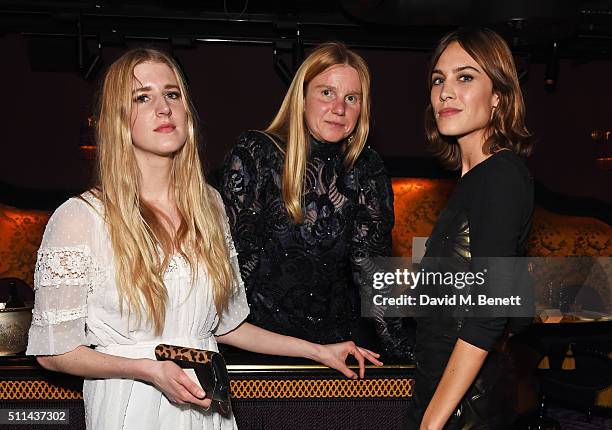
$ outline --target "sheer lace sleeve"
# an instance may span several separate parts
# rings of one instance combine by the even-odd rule
[[[363,158],[357,167],[359,176],[360,186],[359,204],[355,218],[351,243],[351,259],[354,266],[354,275],[358,285],[363,286],[364,282],[363,276],[370,271],[371,262],[369,258],[378,257],[391,257],[391,232],[394,222],[393,194],[390,182],[382,161],[377,153],[369,148],[364,148]]]
[[[81,345],[87,345],[86,336],[87,296],[92,286],[95,265],[91,252],[91,244],[94,225],[93,214],[85,202],[79,199],[70,199],[56,210],[48,222],[37,257],[34,279],[35,301],[29,335],[27,355],[54,355],[66,353]]]
[[[244,280],[247,292],[252,295],[260,263],[260,256],[262,236],[262,217],[263,201],[262,203],[265,172],[261,165],[263,150],[262,139],[268,139],[263,135],[254,131],[242,133],[237,144],[226,157],[223,169],[221,192],[228,216],[232,234],[238,251],[241,274]]]
[[[373,258],[391,256],[391,233],[394,222],[393,194],[390,181],[383,163],[378,153],[366,146],[357,169],[359,175],[360,189],[358,208],[354,223],[351,244],[351,260],[353,267],[353,275],[355,283],[359,288],[362,303],[371,303],[373,292],[371,279],[374,273],[380,270]],[[375,328],[386,354],[398,355],[402,351],[406,352],[409,348],[409,342],[402,337],[402,321],[398,318],[383,318],[384,308],[369,306],[375,324]]]
[[[218,336],[228,333],[237,327],[246,319],[249,314],[249,307],[246,296],[244,283],[241,276],[238,260],[238,253],[234,244],[231,233],[227,215],[224,215],[224,219],[223,224],[227,246],[229,251],[230,259],[230,263],[233,269],[234,277],[233,293],[230,298],[227,307],[219,318],[219,322],[213,333]],[[219,194],[215,191],[218,201],[219,206],[223,209],[223,202]]]

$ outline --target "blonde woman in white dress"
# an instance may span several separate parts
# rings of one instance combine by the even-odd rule
[[[62,204],[49,220],[38,255],[35,276],[36,297],[27,353],[35,356],[44,368],[84,377],[84,397],[87,429],[235,429],[235,420],[207,410],[210,404],[199,386],[172,361],[154,361],[154,346],[165,343],[216,351],[218,342],[261,353],[306,357],[335,368],[352,379],[358,376],[344,364],[349,353],[358,360],[362,378],[365,359],[379,365],[378,355],[349,342],[321,346],[295,338],[279,335],[243,322],[249,311],[225,214],[219,194],[207,185],[201,171],[196,138],[196,117],[182,76],[173,59],[156,50],[137,49],[128,52],[109,67],[102,89],[97,134],[99,157],[97,187]]]

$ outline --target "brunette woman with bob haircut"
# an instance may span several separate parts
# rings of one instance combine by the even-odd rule
[[[527,236],[530,230],[533,208],[533,188],[531,176],[520,157],[529,155],[533,146],[525,122],[525,108],[511,51],[499,35],[488,29],[461,28],[444,36],[434,51],[429,72],[430,103],[426,110],[425,126],[432,149],[449,168],[461,171],[461,177],[446,207],[439,217],[428,241],[423,264],[425,270],[435,272],[478,272],[486,269],[486,257],[516,257],[524,255]],[[415,416],[413,428],[428,429],[458,429],[462,428],[495,429],[513,428],[514,387],[511,378],[512,368],[508,357],[498,349],[509,333],[516,333],[524,322],[503,317],[468,316],[455,312],[439,314],[418,319],[415,352],[417,368],[414,396]],[[505,281],[491,271],[486,286],[493,292]],[[455,288],[438,286],[437,294],[441,296]]]
[[[174,60],[158,50],[136,49],[128,51],[110,66],[103,83],[97,127],[98,159],[98,186],[64,203],[54,212],[46,228],[36,264],[35,281],[36,295],[27,353],[35,356],[44,368],[85,377],[83,391],[87,429],[175,429],[228,430],[237,428],[234,418],[209,409],[211,402],[200,387],[173,361],[155,361],[155,347],[162,343],[217,352],[218,342],[261,353],[311,358],[337,369],[353,379],[358,376],[344,364],[349,353],[358,360],[362,378],[365,358],[380,365],[373,352],[357,347],[352,341],[323,346],[268,331],[244,322],[249,310],[223,203],[217,192],[205,182],[198,153],[196,114],[189,97],[185,81]]]
[[[447,47],[454,42],[459,44],[471,57],[475,59],[492,81],[495,93],[499,99],[493,110],[485,135],[488,136],[483,146],[483,152],[491,154],[502,149],[510,149],[521,157],[527,157],[531,154],[533,147],[533,140],[525,124],[525,107],[514,61],[510,50],[504,39],[491,30],[485,29],[467,36],[463,33],[471,30],[466,29],[451,33],[440,41],[433,54],[429,70],[432,76],[437,61]],[[444,135],[439,131],[433,106],[431,100],[425,111],[425,128],[430,147],[434,154],[451,170],[458,170],[462,168],[460,148],[457,144],[457,137]],[[428,79],[428,91],[431,92],[435,82]]]

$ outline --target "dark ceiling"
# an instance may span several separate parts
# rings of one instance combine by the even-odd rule
[[[554,55],[577,59],[612,58],[612,0],[589,1],[583,0],[341,0],[334,1],[318,0],[132,0],[125,1],[102,0],[98,1],[0,1],[0,29],[5,33],[21,33],[28,37],[74,38],[82,47],[120,45],[131,39],[170,40],[174,46],[189,46],[201,41],[206,42],[276,44],[282,49],[289,50],[329,40],[341,40],[353,47],[416,50],[430,50],[443,32],[460,25],[486,25],[502,33],[516,52],[528,54],[536,61],[546,61],[554,50]]]

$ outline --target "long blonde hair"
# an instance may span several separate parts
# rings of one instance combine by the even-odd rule
[[[309,149],[309,132],[306,124],[304,112],[305,106],[304,100],[307,86],[316,76],[335,65],[347,65],[353,67],[357,72],[360,79],[362,93],[361,108],[359,119],[352,134],[347,140],[344,150],[344,165],[348,170],[353,167],[365,144],[369,131],[370,101],[370,77],[367,65],[361,57],[341,43],[335,42],[328,42],[320,45],[307,57],[298,70],[278,112],[272,122],[265,131],[279,137],[285,141],[286,145],[284,151],[284,168],[282,180],[282,195],[285,206],[294,223],[300,223],[303,218],[302,208],[303,186]]]
[[[233,287],[234,276],[225,239],[223,209],[213,189],[206,184],[201,168],[197,140],[197,119],[183,76],[175,62],[167,55],[156,49],[131,49],[110,66],[104,80],[100,99],[96,134],[98,149],[98,181],[97,194],[103,204],[114,256],[116,281],[121,311],[126,303],[130,313],[140,322],[144,312],[156,335],[160,335],[164,327],[168,294],[163,281],[163,276],[175,251],[179,252],[188,262],[194,279],[199,270],[205,269],[211,279],[215,305],[219,315],[226,306]],[[187,136],[185,144],[174,156],[171,174],[174,195],[180,217],[180,225],[174,238],[164,226],[165,217],[140,198],[140,175],[133,149],[130,120],[133,103],[132,96],[135,66],[145,62],[167,64],[175,74],[186,111],[187,123]]]

